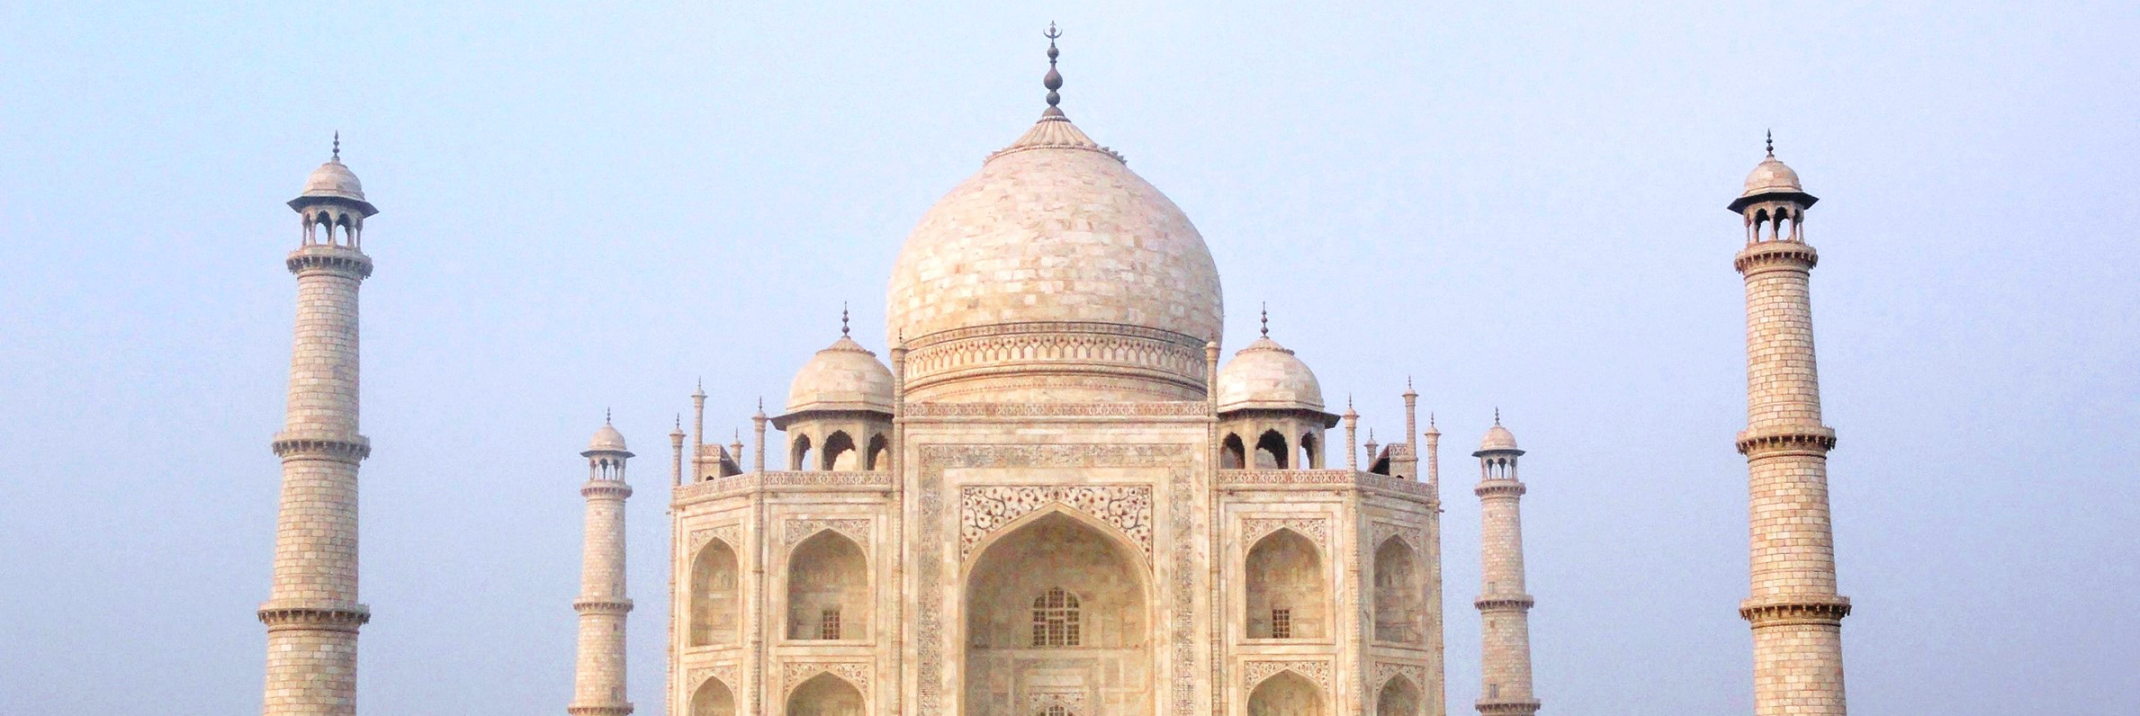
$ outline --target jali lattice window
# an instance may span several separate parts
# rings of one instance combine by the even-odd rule
[[[1054,647],[1077,646],[1081,643],[1080,624],[1080,605],[1077,597],[1056,586],[1033,601],[1032,647]]]
[[[1052,704],[1043,712],[1043,716],[1072,716],[1070,711],[1064,706],[1060,704]]]
[[[1273,608],[1271,616],[1271,630],[1272,638],[1286,639],[1292,637],[1290,614],[1290,608]]]
[[[821,610],[820,631],[820,639],[831,640],[841,639],[841,620],[840,609],[836,607],[828,607]]]

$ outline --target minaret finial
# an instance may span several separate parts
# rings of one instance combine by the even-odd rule
[[[1057,27],[1053,21],[1043,35],[1051,41],[1047,52],[1050,68],[1044,78],[1044,87],[1049,90],[1046,99],[1049,108],[1043,113],[1047,116],[1061,116],[1062,112],[1058,107],[1060,96],[1058,90],[1063,86],[1063,79],[1056,67],[1059,51],[1056,46],[1055,40],[1063,35]]]
[[[849,318],[849,311],[847,302],[843,301],[841,324],[842,337],[846,337],[850,335]]]
[[[1498,427],[1501,423],[1501,418],[1499,409],[1495,406],[1494,413],[1494,424]]]
[[[1771,158],[1774,158],[1773,141],[1773,133],[1771,129],[1766,132],[1765,147],[1766,155]]]
[[[605,407],[605,425],[612,425],[612,414],[610,408]]]
[[[1267,302],[1262,303],[1261,318],[1261,335],[1265,337],[1269,336]]]
[[[333,153],[332,157],[333,161],[339,162],[339,133],[337,129],[334,133],[333,142]]]

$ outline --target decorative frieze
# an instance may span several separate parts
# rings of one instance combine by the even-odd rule
[[[1327,550],[1328,542],[1329,522],[1327,518],[1311,518],[1287,517],[1285,518],[1247,518],[1242,520],[1242,545],[1252,545],[1269,533],[1282,529],[1289,529],[1307,537],[1318,546]]]
[[[1400,675],[1405,676],[1416,686],[1424,690],[1427,686],[1424,669],[1421,665],[1395,662],[1377,662],[1372,672],[1370,683],[1371,689],[1378,691],[1387,685],[1390,680]]]
[[[1263,681],[1281,672],[1292,671],[1310,680],[1328,694],[1331,687],[1331,665],[1329,661],[1315,660],[1291,660],[1287,661],[1247,661],[1243,663],[1244,691],[1251,691]]]
[[[969,486],[961,489],[961,560],[969,558],[975,546],[1004,525],[1050,505],[1061,504],[1094,517],[1121,530],[1149,557],[1152,550],[1152,507],[1150,486],[1137,485],[1109,486],[1089,485],[1020,485],[1016,486]]]
[[[1372,545],[1377,548],[1390,538],[1394,536],[1403,539],[1413,550],[1424,550],[1427,544],[1425,540],[1423,530],[1418,527],[1375,520],[1372,524]]]
[[[805,681],[822,673],[830,673],[851,683],[864,694],[870,693],[870,666],[867,662],[847,661],[832,662],[818,661],[788,662],[781,665],[781,692],[786,693]]]
[[[782,546],[792,545],[820,531],[829,530],[839,533],[853,540],[866,551],[873,542],[870,538],[871,520],[867,518],[839,519],[821,519],[797,518],[783,521]]]
[[[1024,418],[1039,417],[1201,417],[1210,415],[1211,409],[1208,403],[1201,401],[1152,401],[1146,402],[1070,403],[960,403],[926,402],[906,404],[901,415],[905,418]]]

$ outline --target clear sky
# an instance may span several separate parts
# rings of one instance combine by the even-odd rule
[[[934,200],[1025,129],[1042,108],[1043,26],[1061,22],[1067,113],[1181,205],[1209,241],[1226,284],[1229,353],[1253,336],[1257,304],[1270,302],[1272,332],[1315,367],[1332,402],[1351,394],[1385,443],[1402,431],[1399,395],[1411,375],[1443,431],[1450,713],[1468,713],[1477,692],[1477,515],[1468,452],[1498,406],[1524,445],[1537,690],[1553,714],[1747,714],[1751,641],[1735,607],[1746,591],[1743,343],[1739,220],[1726,212],[1769,129],[1813,195],[1814,296],[1827,420],[1842,436],[1830,467],[1842,589],[1857,605],[1844,628],[1850,699],[1858,714],[2140,713],[2140,280],[2140,65],[2132,3],[1650,3],[1610,9],[1513,3],[1295,4],[1282,12],[1240,3],[689,4],[0,2],[0,455],[0,713],[232,715],[258,710],[278,465],[267,444],[281,421],[295,287],[281,260],[299,239],[289,200],[341,131],[345,157],[381,210],[365,234],[378,271],[364,289],[363,596],[376,615],[361,637],[360,706],[367,714],[558,714],[569,700],[586,441],[608,407],[641,455],[631,507],[631,696],[644,714],[662,713],[666,432],[703,376],[717,438],[744,427],[759,395],[778,409],[794,368],[837,335],[840,303],[852,301],[859,339],[881,352],[884,281],[904,235]]]

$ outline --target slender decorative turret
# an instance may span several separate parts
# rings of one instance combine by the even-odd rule
[[[358,178],[340,162],[338,134],[333,157],[310,175],[302,195],[287,204],[302,216],[301,244],[284,262],[299,284],[285,426],[272,443],[283,471],[271,594],[257,615],[269,629],[264,711],[268,716],[347,716],[354,714],[357,630],[369,620],[369,610],[358,601],[358,468],[369,452],[369,441],[359,434],[358,285],[371,274],[372,262],[360,249],[364,220],[378,212],[365,198]]]
[[[625,569],[625,501],[633,492],[625,480],[626,461],[632,456],[621,433],[607,422],[594,435],[588,449],[580,454],[589,460],[589,480],[580,490],[586,499],[582,591],[572,605],[579,616],[579,626],[574,697],[567,710],[575,716],[624,716],[634,710],[626,698],[625,624],[633,605],[626,592]]]
[[[1774,157],[1772,142],[1767,156],[1748,177],[1743,194],[1727,207],[1742,216],[1748,244],[1735,257],[1734,267],[1743,274],[1746,288],[1749,426],[1738,436],[1737,449],[1749,459],[1751,596],[1741,604],[1741,615],[1751,623],[1754,641],[1755,713],[1764,716],[1840,716],[1846,713],[1840,631],[1851,604],[1837,593],[1825,457],[1835,443],[1834,432],[1822,424],[1808,282],[1818,255],[1803,237],[1804,213],[1817,199],[1803,191],[1797,173]]]
[[[1527,488],[1518,480],[1517,460],[1523,454],[1511,432],[1501,425],[1497,409],[1495,423],[1474,455],[1481,459],[1481,481],[1474,491],[1482,501],[1482,592],[1475,604],[1482,614],[1482,692],[1476,707],[1483,714],[1535,715],[1540,705],[1533,692],[1527,613],[1534,603],[1526,588],[1519,503]]]

